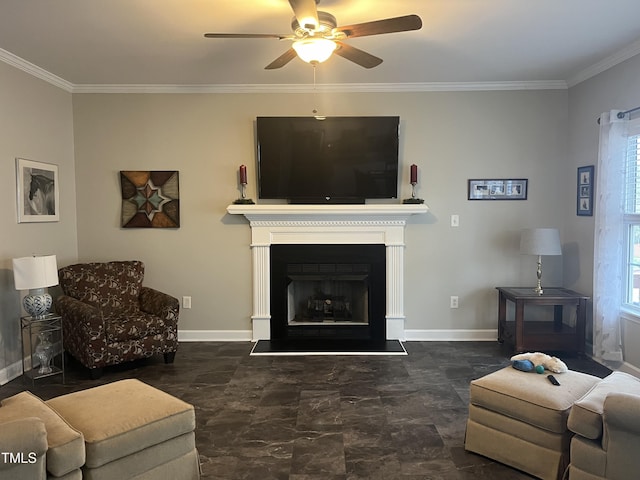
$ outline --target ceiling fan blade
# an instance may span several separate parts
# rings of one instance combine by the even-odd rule
[[[231,33],[205,33],[203,37],[210,38],[229,38],[233,39],[254,38],[267,38],[286,39],[290,39],[294,37],[293,35],[289,34],[253,34]]]
[[[340,41],[335,41],[338,46],[334,53],[367,69],[375,67],[382,63],[383,60],[362,50],[356,48]]]
[[[264,68],[268,70],[277,69],[283,67],[297,56],[296,52],[292,47],[283,54],[271,63]]]
[[[422,27],[422,21],[420,17],[416,15],[408,15],[397,17],[363,23],[336,27],[335,32],[342,32],[348,37],[358,37],[399,32],[417,30]]]
[[[315,30],[319,26],[319,22],[316,3],[316,0],[289,0],[290,5],[300,26],[311,30]]]

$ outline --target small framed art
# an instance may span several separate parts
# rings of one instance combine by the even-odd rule
[[[52,222],[59,221],[59,212],[60,208],[59,195],[58,165],[17,158],[16,162],[17,204],[17,215],[18,223],[39,222]]]
[[[594,166],[586,166],[577,168],[577,216],[592,216],[593,214],[594,187],[595,175]]]
[[[468,200],[527,200],[528,179],[468,179]]]

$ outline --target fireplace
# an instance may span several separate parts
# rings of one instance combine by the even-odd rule
[[[271,316],[270,323],[272,340],[319,339],[350,339],[380,341],[386,340],[385,314],[386,310],[385,292],[386,278],[386,250],[384,245],[327,245],[321,244],[299,245],[271,245]]]
[[[276,301],[272,295],[272,255],[284,246],[313,246],[312,251],[320,245],[344,250],[346,246],[355,247],[350,258],[339,262],[315,262],[360,265],[360,260],[352,260],[354,255],[371,247],[384,251],[383,258],[385,275],[382,281],[383,287],[375,287],[375,295],[369,290],[369,303],[376,301],[384,302],[382,309],[384,316],[381,327],[377,326],[379,315],[373,318],[370,308],[367,320],[369,325],[374,324],[374,332],[368,335],[385,335],[387,340],[405,340],[404,291],[404,259],[405,239],[404,232],[407,221],[412,215],[426,214],[429,208],[425,204],[305,205],[228,205],[227,212],[231,215],[243,215],[250,221],[251,230],[252,281],[253,285],[252,340],[270,340],[273,335],[282,335],[276,329],[287,329],[290,334],[295,325],[289,325],[288,306],[281,297]],[[293,333],[311,332],[314,328],[326,336],[332,327],[339,327],[344,331],[348,327],[339,323],[331,325],[323,320],[322,325],[306,325]],[[288,320],[276,326],[271,320],[277,315]],[[352,322],[353,331],[364,330],[356,322]],[[283,313],[278,313],[278,308],[283,309]],[[343,294],[334,292],[335,297]],[[305,261],[297,262],[303,266]]]

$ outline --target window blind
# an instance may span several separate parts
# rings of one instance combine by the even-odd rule
[[[640,119],[629,122],[629,134],[627,142],[625,165],[625,214],[640,214]]]

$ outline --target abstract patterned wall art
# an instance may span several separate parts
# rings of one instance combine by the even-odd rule
[[[122,197],[121,228],[180,228],[179,192],[179,171],[120,171],[120,177]]]

